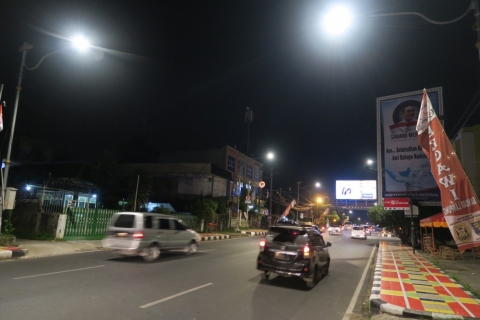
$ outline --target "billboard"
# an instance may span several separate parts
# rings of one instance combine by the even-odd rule
[[[378,171],[379,190],[383,198],[411,197],[424,205],[440,205],[440,192],[431,172],[430,163],[419,144],[417,135],[416,126],[424,90],[377,98],[377,155],[381,170]],[[427,89],[435,110],[439,115],[443,115],[443,108],[442,87]]]
[[[377,200],[377,188],[375,180],[336,180],[336,200]]]
[[[384,209],[389,210],[409,210],[410,208],[410,203],[409,198],[385,198],[384,201]]]

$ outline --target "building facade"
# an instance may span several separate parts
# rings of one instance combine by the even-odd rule
[[[475,125],[471,127],[463,127],[452,142],[453,147],[477,195],[480,195],[480,146],[480,125]]]

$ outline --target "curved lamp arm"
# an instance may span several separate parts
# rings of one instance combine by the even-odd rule
[[[459,17],[455,19],[448,21],[437,21],[430,19],[424,15],[420,13],[416,12],[405,12],[395,13],[383,14],[367,15],[367,17],[381,17],[394,16],[411,15],[415,15],[420,17],[430,23],[440,25],[445,25],[449,24],[454,23],[464,18],[469,12],[469,11],[474,9],[474,8],[473,0],[465,13]]]

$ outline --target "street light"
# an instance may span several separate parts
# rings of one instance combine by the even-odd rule
[[[324,17],[323,22],[324,29],[330,34],[335,35],[340,34],[344,32],[348,29],[352,21],[352,17],[350,12],[348,8],[344,6],[333,7]]]
[[[270,181],[269,206],[269,212],[268,212],[270,219],[268,219],[269,223],[269,227],[271,226],[272,216],[272,202],[273,196],[272,192],[273,188],[273,165],[271,165],[270,168]],[[267,159],[272,160],[274,159],[274,154],[271,152],[270,151],[267,155]]]
[[[26,58],[27,52],[33,48],[33,45],[26,42],[25,41],[19,49],[20,52],[22,52],[22,57],[19,76],[18,79],[18,83],[16,87],[17,92],[16,93],[14,106],[12,120],[11,130],[5,163],[4,174],[2,180],[2,190],[1,194],[2,200],[0,214],[0,231],[1,229],[1,220],[4,208],[6,188],[8,181],[9,168],[11,163],[10,159],[13,140],[17,113],[19,101],[24,69],[30,70],[34,70],[40,66],[44,59],[51,55],[65,51],[72,48],[71,47],[67,47],[54,51],[43,56],[36,65],[32,68],[28,68],[26,64]],[[84,40],[79,40],[82,38],[75,38],[78,40],[73,41],[74,47],[79,48],[83,47],[88,46],[88,42]]]

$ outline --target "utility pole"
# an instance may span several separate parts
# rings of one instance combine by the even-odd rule
[[[299,206],[299,194],[300,186],[301,182],[299,182],[301,181],[297,182],[297,206]],[[299,211],[297,208],[296,212],[297,210],[297,214],[296,221],[298,224],[299,220]]]
[[[272,210],[272,202],[273,196],[272,192],[273,186],[273,166],[271,166],[270,169],[270,186],[269,203],[269,227],[271,227],[272,219],[273,219]]]

